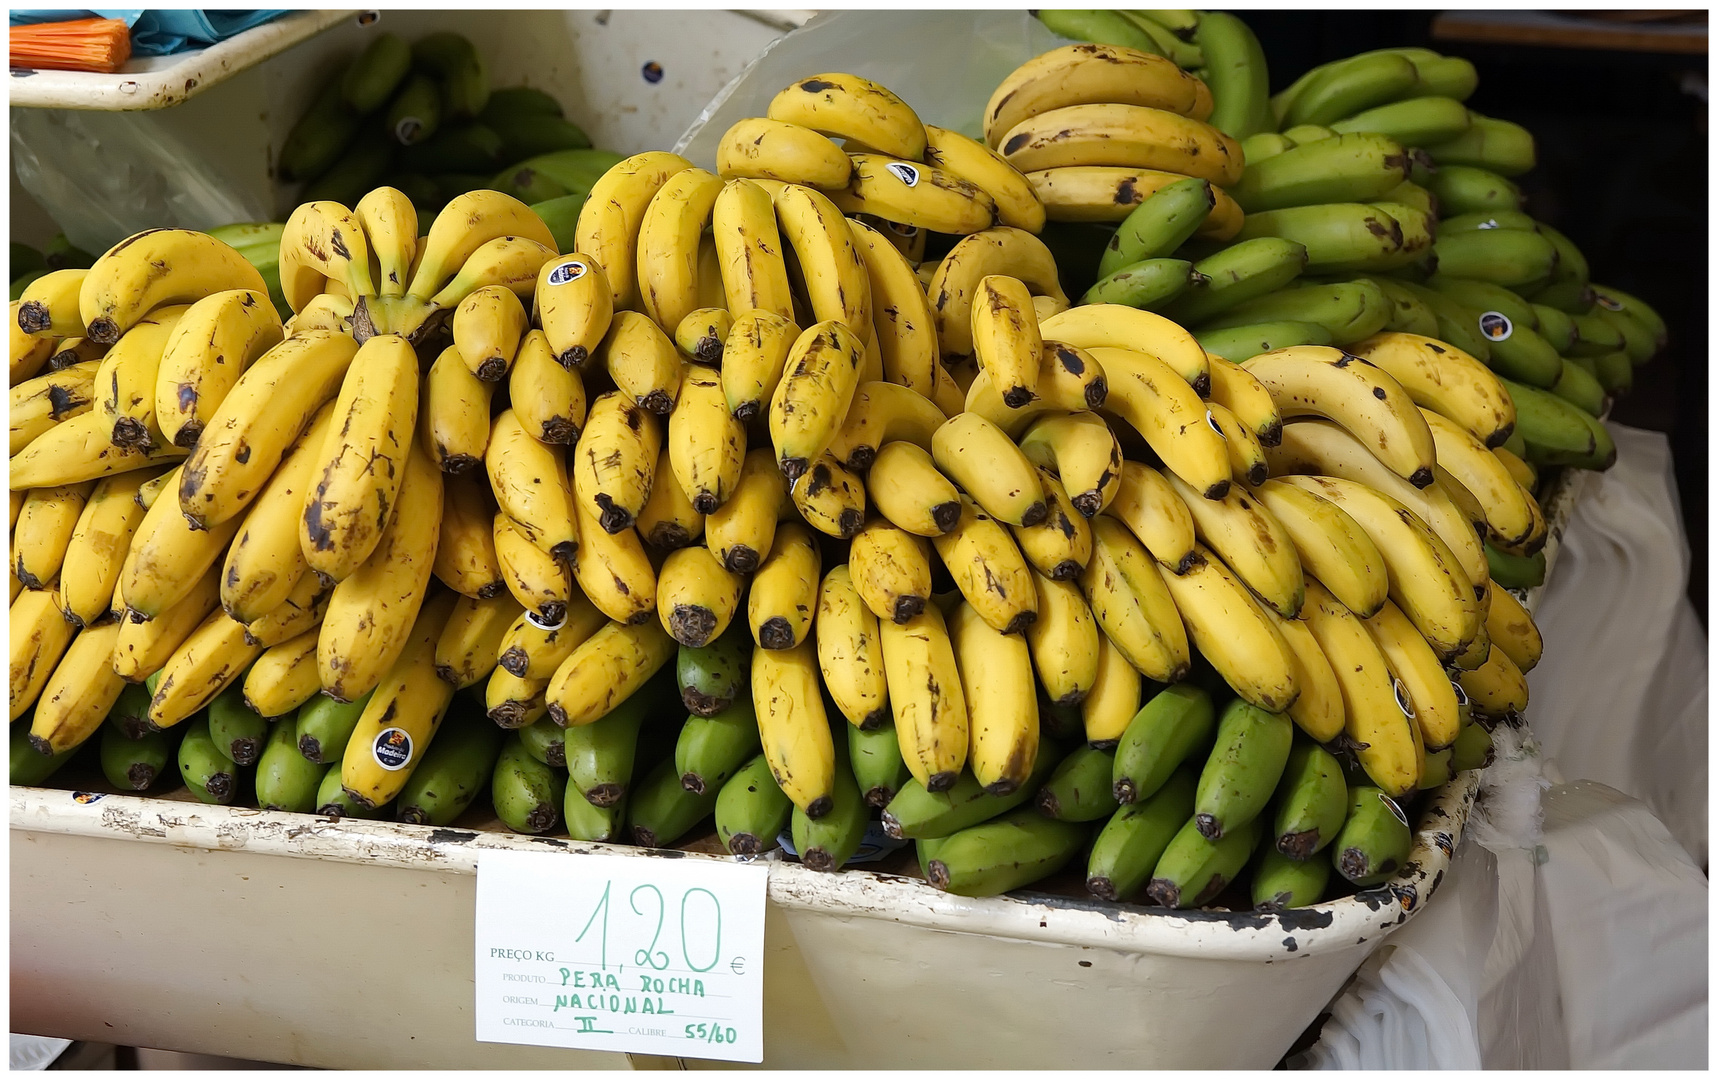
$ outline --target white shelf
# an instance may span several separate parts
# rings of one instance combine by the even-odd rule
[[[12,70],[9,87],[10,106],[105,111],[134,111],[155,110],[177,105],[251,67],[350,18],[354,10],[300,11],[242,32],[207,48],[165,56],[135,57],[116,74],[49,70]]]

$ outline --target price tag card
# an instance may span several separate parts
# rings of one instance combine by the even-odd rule
[[[518,851],[481,851],[478,862],[475,943],[476,1040],[755,1063],[762,1062],[763,937],[768,866],[684,858],[648,858],[582,853],[576,856]]]

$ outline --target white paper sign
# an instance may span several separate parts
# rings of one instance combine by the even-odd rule
[[[763,937],[768,866],[686,858],[648,858],[582,853],[481,851],[478,862],[475,941],[476,1040],[755,1063],[762,1062]]]

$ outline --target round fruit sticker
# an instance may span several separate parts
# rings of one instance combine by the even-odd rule
[[[1403,682],[1398,678],[1393,680],[1393,685],[1396,702],[1403,713],[1409,720],[1415,719],[1415,714],[1410,697]]]
[[[908,225],[892,222],[887,222],[886,224],[889,230],[897,235],[909,239],[917,238],[920,230],[917,226]]]
[[[560,629],[566,625],[568,616],[564,615],[558,622],[550,623],[545,620],[535,611],[526,611],[525,616],[526,620],[533,626],[546,632],[552,632]]]
[[[405,730],[395,727],[390,727],[378,733],[372,747],[374,757],[378,765],[388,771],[398,771],[406,766],[412,759],[413,746],[411,736]]]
[[[1394,817],[1406,828],[1410,824],[1406,814],[1395,801],[1380,791],[1378,796],[1380,800]]]
[[[394,131],[397,141],[402,144],[409,145],[416,141],[419,133],[423,126],[421,119],[411,116],[407,116],[402,118],[396,123]]]
[[[1222,430],[1215,419],[1214,415],[1207,409],[1206,416],[1208,426],[1221,437],[1224,437]]]
[[[1594,301],[1599,305],[1611,311],[1616,312],[1623,310],[1623,304],[1613,298],[1598,294],[1594,294]]]
[[[585,276],[589,269],[584,262],[577,260],[568,260],[555,267],[550,271],[547,281],[549,285],[561,285],[575,281]]]
[[[1495,311],[1486,311],[1479,316],[1479,326],[1482,332],[1488,340],[1498,342],[1509,339],[1513,331],[1512,321],[1502,313]]]
[[[920,175],[918,168],[913,165],[901,162],[891,162],[885,167],[888,171],[903,183],[910,188],[915,187],[919,181]]]
[[[1458,681],[1452,679],[1451,682],[1455,694],[1458,707],[1465,707],[1470,704],[1469,699],[1466,694],[1465,690]]]

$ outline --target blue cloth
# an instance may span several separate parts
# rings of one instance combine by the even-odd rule
[[[63,21],[92,17],[116,19],[126,22],[131,29],[131,42],[133,55],[163,55],[205,47],[289,13],[283,10],[234,11],[193,10],[17,10],[10,12],[10,24],[15,25]]]

